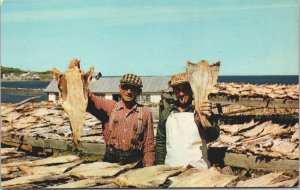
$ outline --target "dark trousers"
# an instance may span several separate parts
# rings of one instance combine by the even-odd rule
[[[121,165],[123,165],[138,162],[138,166],[142,165],[142,162],[143,154],[141,150],[132,150],[126,151],[118,150],[108,146],[106,149],[103,161],[113,163],[117,163]]]

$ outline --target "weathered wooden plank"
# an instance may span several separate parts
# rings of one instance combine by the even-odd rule
[[[18,106],[23,104],[34,100],[40,97],[41,96],[34,96],[36,97],[31,97],[20,102],[14,105],[14,106]]]
[[[81,143],[81,148],[78,150],[80,150],[84,153],[91,154],[104,155],[105,149],[106,149],[106,145],[104,144],[95,143],[91,143],[81,142],[80,145]]]
[[[236,167],[239,167],[249,169],[255,169],[269,171],[287,171],[285,172],[299,171],[299,160],[276,159],[269,159],[256,156],[248,156],[243,154],[227,153],[225,155],[224,161],[225,165]]]
[[[2,140],[1,144],[2,142],[2,144],[11,146],[18,147],[24,150],[32,152],[32,146],[28,145],[23,145],[25,144],[21,145],[19,143],[15,143],[8,141],[4,141]]]
[[[209,97],[209,99],[212,103],[229,104],[234,104],[248,106],[256,107],[275,108],[299,108],[299,103],[300,102],[287,99],[278,99],[262,98],[258,97],[254,98],[252,97],[250,98],[234,96],[227,96],[213,95]]]
[[[66,151],[70,151],[74,149],[74,143],[70,140],[45,139],[40,137],[32,137],[24,136],[24,138],[20,138],[19,136],[6,134],[6,135],[2,136],[2,143],[4,144],[11,145],[17,147],[23,146],[27,148],[32,147],[37,147],[53,149]],[[82,147],[79,150],[87,154],[103,155],[105,150],[105,144],[103,143],[95,143],[81,142]]]

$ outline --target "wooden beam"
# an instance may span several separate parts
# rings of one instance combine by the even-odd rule
[[[253,169],[269,171],[287,171],[285,172],[299,171],[299,160],[278,159],[274,158],[270,158],[255,156],[248,156],[244,154],[228,153],[226,153],[224,159],[224,164],[228,166],[238,167],[248,169]]]
[[[12,142],[4,141],[3,142],[3,139],[1,143],[5,145],[13,146],[24,150],[32,152],[32,146],[28,145],[21,144]]]
[[[36,97],[31,97],[20,102],[16,104],[13,105],[15,106],[19,106],[23,104],[28,102],[33,101],[41,96],[34,96]]]
[[[35,147],[45,148],[49,149],[65,151],[77,151],[75,148],[73,141],[67,140],[47,139],[39,137],[31,137],[25,136],[21,138],[17,135],[13,135],[9,134],[5,133],[7,134],[2,134],[2,143],[18,147],[22,146]],[[80,145],[79,151],[85,154],[104,155],[104,153],[106,145],[103,143],[95,143],[81,142]]]

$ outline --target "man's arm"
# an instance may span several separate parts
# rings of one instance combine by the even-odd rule
[[[197,113],[195,113],[195,120],[199,130],[200,134],[206,141],[211,142],[215,140],[219,137],[220,129],[218,125],[218,121],[211,109],[211,105],[210,101],[206,101],[201,105],[200,110],[201,114],[206,117],[206,119],[210,122],[211,126],[212,127],[204,127],[202,126]]]
[[[151,112],[149,111],[147,115],[147,125],[145,129],[144,136],[145,139],[143,151],[144,155],[143,159],[143,163],[144,167],[152,166],[154,163],[155,156],[155,152],[154,147],[155,147],[154,142],[154,136],[153,121]]]
[[[88,105],[86,111],[90,113],[97,118],[103,123],[108,121],[109,115],[111,113],[113,106],[115,103],[115,101],[102,98],[99,97],[95,95],[91,92],[89,90],[88,95]]]
[[[157,128],[156,142],[155,149],[155,164],[164,164],[165,162],[165,157],[167,153],[166,148],[166,120],[170,113],[168,108],[164,110],[163,110],[160,116],[159,121]]]

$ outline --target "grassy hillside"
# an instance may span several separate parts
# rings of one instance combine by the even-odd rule
[[[19,74],[21,74],[26,72],[28,71],[23,71],[23,70],[16,68],[7,67],[1,66],[1,75],[6,74],[14,73]]]
[[[9,74],[14,73],[15,76],[19,76],[20,74],[30,72],[31,74],[29,75],[32,75],[37,74],[40,78],[40,80],[50,80],[52,79],[52,75],[50,70],[41,72],[29,71],[30,70],[26,70],[28,71],[22,70],[18,68],[7,67],[1,66],[1,78],[3,78],[3,74]]]
[[[30,70],[25,71],[18,68],[7,67],[1,66],[1,74],[10,73],[14,73],[19,74],[29,72],[40,74],[51,74],[51,71],[50,70],[42,72],[28,71]]]

